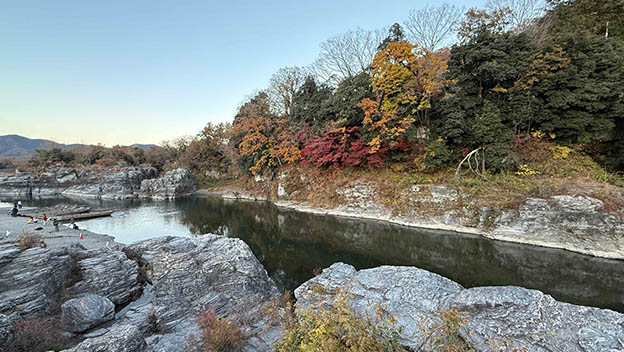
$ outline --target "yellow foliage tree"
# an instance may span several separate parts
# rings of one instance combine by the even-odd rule
[[[410,127],[416,122],[427,130],[429,126],[429,113],[432,97],[440,91],[442,87],[450,82],[444,79],[443,75],[447,70],[448,51],[432,52],[424,48],[420,48],[405,41],[390,43],[375,56],[372,66],[372,81],[373,89],[378,96],[378,100],[365,99],[359,104],[365,113],[364,125],[377,132],[381,138],[387,141],[393,141],[400,137]]]

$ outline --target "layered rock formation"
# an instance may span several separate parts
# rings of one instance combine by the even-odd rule
[[[193,174],[187,170],[182,168],[178,168],[167,172],[164,176],[154,179],[146,179],[141,182],[140,191],[140,196],[142,197],[156,199],[172,199],[192,194],[198,189],[198,184]]]
[[[0,347],[15,331],[15,323],[26,319],[60,314],[62,328],[84,340],[70,351],[184,351],[189,335],[200,336],[199,327],[196,321],[202,309],[215,309],[217,314],[241,325],[248,339],[245,351],[267,351],[280,338],[282,327],[268,323],[263,306],[279,293],[274,283],[246,244],[240,240],[211,235],[205,235],[198,238],[165,237],[139,242],[122,250],[114,246],[90,250],[75,246],[55,250],[36,248],[15,252],[8,244],[4,244],[0,274]],[[114,307],[122,309],[114,316]]]
[[[14,175],[8,176],[0,176],[0,197],[12,197],[19,198],[63,196],[104,199],[127,199],[139,197],[162,199],[174,198],[190,194],[197,190],[197,183],[194,176],[185,169],[178,169],[170,171],[161,178],[157,178],[159,172],[149,165],[134,167],[122,163],[113,168],[75,168],[60,166],[53,166],[41,174],[25,173],[18,172]]]
[[[279,206],[312,213],[365,218],[388,221],[409,226],[477,234],[496,239],[570,250],[581,253],[607,258],[624,259],[624,214],[620,211],[606,210],[601,200],[585,195],[558,195],[547,198],[528,198],[516,209],[500,209],[489,207],[478,207],[471,203],[470,196],[443,185],[414,185],[403,198],[408,199],[409,209],[405,214],[395,214],[380,203],[376,196],[376,183],[355,181],[337,192],[337,196],[343,198],[343,204],[334,208],[321,209],[286,200],[275,202]],[[257,199],[243,193],[224,192],[223,198],[242,198]]]
[[[525,348],[529,351],[614,351],[624,350],[624,315],[613,311],[575,305],[559,302],[539,291],[510,286],[466,288],[441,276],[417,268],[385,266],[358,271],[350,265],[338,263],[326,269],[318,276],[308,281],[294,291],[300,309],[331,305],[339,295],[346,295],[354,312],[363,317],[375,317],[379,308],[394,317],[400,333],[400,343],[414,350],[425,350],[435,344],[435,327],[442,323],[440,311],[454,309],[468,319],[460,331],[463,338],[478,351],[498,350],[494,347],[512,346],[516,348]]]

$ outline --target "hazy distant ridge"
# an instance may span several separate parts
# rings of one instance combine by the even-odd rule
[[[69,150],[85,144],[63,144],[44,139],[33,139],[13,134],[0,136],[0,157],[18,158],[29,157],[38,149],[45,149],[60,148],[64,150]],[[150,148],[154,144],[134,144],[131,146],[140,148],[144,150]]]

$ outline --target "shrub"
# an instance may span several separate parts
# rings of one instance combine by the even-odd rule
[[[439,323],[433,325],[426,329],[425,336],[425,350],[449,352],[475,351],[462,337],[462,333],[468,334],[468,330],[463,325],[469,321],[465,314],[454,309],[440,311],[435,314],[439,321]]]
[[[6,343],[6,350],[14,352],[39,352],[53,350],[62,350],[69,347],[69,340],[61,335],[61,330],[57,327],[60,326],[57,318],[49,317],[40,317],[27,320],[19,321],[13,324],[11,333]]]
[[[386,315],[382,309],[378,309],[379,325],[372,321],[362,319],[352,312],[346,297],[340,296],[331,308],[320,308],[316,311],[309,308],[300,314],[298,319],[293,319],[287,328],[281,341],[275,346],[279,352],[306,351],[406,351],[398,343],[399,333],[394,327],[394,319]]]
[[[345,166],[368,166],[371,170],[381,167],[383,164],[382,158],[389,149],[376,137],[367,144],[362,140],[359,127],[349,127],[330,130],[321,137],[317,137],[310,139],[301,151],[303,158],[303,164],[314,164],[317,168],[331,166],[337,168]]]
[[[520,164],[525,164],[539,162],[544,162],[552,156],[551,149],[553,147],[553,143],[538,137],[534,132],[533,136],[526,134],[519,134],[514,136],[511,149]]]
[[[425,149],[425,154],[422,159],[422,163],[429,169],[434,170],[438,170],[448,165],[449,162],[452,161],[452,152],[448,147],[446,141],[440,137],[428,143]]]
[[[43,244],[45,244],[40,236],[31,232],[23,232],[20,236],[18,240],[20,250],[24,251],[28,249],[38,247],[42,245]]]
[[[189,337],[188,342],[189,347],[186,351],[191,352],[234,352],[241,351],[246,343],[247,338],[237,324],[221,317],[217,317],[214,307],[201,311],[197,322],[201,329],[201,337],[197,340],[194,335]]]

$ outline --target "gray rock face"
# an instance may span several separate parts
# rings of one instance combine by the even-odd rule
[[[479,287],[462,291],[453,299],[451,306],[466,314],[470,320],[466,325],[470,334],[465,337],[479,350],[485,351],[493,344],[500,344],[511,341],[516,348],[524,347],[531,351],[605,351],[604,347],[609,346],[613,351],[624,350],[624,315],[613,311],[575,305],[559,302],[539,291],[515,287]]]
[[[150,346],[176,345],[170,341],[184,341],[185,334],[198,332],[198,328],[195,321],[201,309],[215,308],[218,316],[225,316],[230,320],[244,322],[247,327],[246,333],[256,346],[248,346],[247,350],[270,350],[275,338],[268,326],[263,309],[265,304],[274,296],[279,294],[275,285],[247,245],[240,240],[211,235],[205,235],[198,238],[187,238],[165,237],[140,242],[128,247],[127,251],[147,269],[147,278],[152,284],[151,293],[153,297],[146,307],[133,307],[130,317],[127,313],[119,318],[132,320],[136,322],[143,321],[136,314],[145,314],[153,308],[158,320],[159,330],[167,333],[150,337]],[[176,348],[169,351],[182,351],[185,344],[178,344]]]
[[[352,266],[341,263],[337,263],[324,270],[322,274],[306,282],[295,290],[295,295],[300,308],[322,306],[327,306],[333,303],[338,293],[351,295],[350,304],[354,312],[363,317],[377,317],[376,310],[381,307],[396,318],[396,327],[401,330],[401,344],[417,350],[424,344],[425,340],[421,326],[424,321],[430,325],[435,322],[432,318],[436,312],[443,308],[444,304],[449,298],[463,290],[462,286],[450,280],[438,275],[418,268],[385,266],[372,269],[357,271]]]
[[[158,171],[150,166],[132,167],[122,163],[113,168],[73,168],[61,166],[52,166],[44,172],[38,175],[30,173],[18,173],[13,176],[0,177],[0,196],[15,197],[41,197],[63,195],[77,197],[112,199],[125,199],[137,197],[143,180],[156,177]]]
[[[20,172],[15,174],[15,176],[0,176],[0,195],[7,197],[22,197],[26,198],[30,196],[32,191],[32,180],[34,179],[34,175],[31,173],[24,173]]]
[[[76,333],[80,333],[90,329],[102,323],[113,319],[115,306],[108,298],[93,294],[86,294],[64,302],[61,307],[61,323],[66,331]]]
[[[65,282],[69,272],[70,258],[65,251],[53,251],[49,249],[33,248],[20,253],[0,268],[0,314],[18,313],[22,319],[26,319],[50,313],[58,305],[57,297]]]
[[[140,195],[142,197],[158,199],[171,199],[192,194],[194,192],[198,189],[198,185],[196,179],[192,173],[185,169],[179,168],[174,170],[169,171],[162,177],[154,179],[144,180],[141,182]]]
[[[600,211],[603,205],[601,200],[585,196],[554,196],[551,200],[529,198],[519,210],[506,211],[494,219],[491,233],[496,237],[522,242],[556,246],[572,249],[581,249],[583,252],[623,257],[624,239],[624,226],[618,214]]]
[[[401,329],[401,343],[415,350],[428,346],[421,325],[432,327],[441,321],[435,313],[443,309],[454,308],[469,318],[463,336],[477,351],[491,351],[493,346],[503,347],[506,342],[517,348],[524,347],[531,351],[615,351],[624,350],[624,314],[602,309],[580,306],[559,302],[539,291],[510,286],[463,289],[459,284],[435,274],[416,268],[382,266],[377,268],[358,271],[348,265],[337,263],[324,270],[322,274],[308,281],[294,291],[300,308],[323,306],[334,301],[338,292],[352,295],[350,302],[354,312],[364,317],[374,317],[376,308],[381,307],[397,319],[397,327]]]
[[[123,305],[138,296],[142,288],[138,278],[138,266],[135,261],[131,260],[121,251],[111,248],[102,249],[87,251],[75,251],[71,254],[78,259],[77,266],[81,273],[82,279],[67,289],[67,294],[72,297],[87,293],[93,293],[106,297],[116,305]]]
[[[118,325],[111,329],[106,333],[100,336],[87,339],[82,342],[73,348],[65,351],[66,352],[143,352],[148,348],[141,332],[135,327],[131,325]]]

